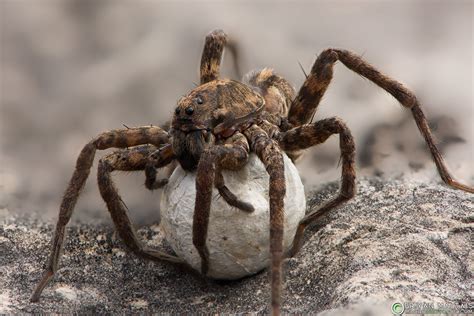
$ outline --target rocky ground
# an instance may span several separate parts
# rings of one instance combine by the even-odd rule
[[[326,315],[391,315],[390,305],[397,301],[405,304],[405,310],[427,303],[436,308],[458,313],[472,313],[474,260],[472,249],[474,199],[472,195],[451,189],[439,183],[424,184],[413,181],[372,179],[360,180],[356,198],[331,214],[308,232],[306,244],[297,256],[287,261],[283,311],[289,313],[308,313]],[[33,304],[29,302],[31,292],[39,278],[48,252],[53,227],[52,223],[14,215],[14,210],[1,209],[0,217],[0,313],[141,313],[145,312],[208,313],[267,313],[269,304],[268,271],[235,282],[216,282],[200,278],[175,268],[142,260],[129,253],[118,239],[112,227],[89,224],[74,224],[70,227],[60,270],[51,285],[45,289],[41,302]],[[308,194],[308,212],[337,192],[337,184],[333,183]],[[139,229],[139,236],[150,246],[159,246],[165,243],[157,225]]]

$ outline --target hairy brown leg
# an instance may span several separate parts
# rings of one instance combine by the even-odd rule
[[[65,235],[65,228],[71,217],[76,202],[88,176],[94,159],[95,153],[97,149],[101,150],[115,147],[122,148],[145,144],[152,144],[158,146],[168,142],[168,134],[162,129],[158,127],[140,127],[120,130],[114,130],[107,132],[101,134],[87,144],[81,151],[77,160],[74,172],[71,178],[62,200],[55,232],[52,243],[50,256],[42,278],[38,284],[30,300],[34,302],[38,301],[42,291],[54,275],[57,270]]]
[[[214,182],[215,186],[218,190],[219,194],[221,195],[228,204],[241,210],[249,213],[254,211],[254,206],[249,203],[242,201],[233,193],[229,189],[225,184],[224,179],[222,172],[222,169],[218,166],[215,171],[215,177]]]
[[[290,123],[296,126],[304,124],[309,122],[317,109],[319,103],[332,79],[333,73],[333,66],[337,60],[341,61],[344,65],[358,74],[370,80],[385,90],[398,100],[405,107],[411,109],[412,114],[420,132],[425,140],[427,144],[442,180],[449,186],[469,192],[474,194],[474,188],[463,184],[453,179],[436,145],[431,131],[428,125],[427,120],[415,95],[409,90],[396,80],[392,79],[379,71],[359,56],[347,50],[333,49],[326,49],[319,55],[314,64],[309,75],[300,89],[291,106],[288,117]]]
[[[324,50],[317,58],[312,67],[311,71],[304,82],[290,106],[288,117],[289,123],[295,126],[299,126],[310,122],[315,113],[320,102],[330,83],[333,76],[333,67],[337,59],[337,54],[330,50]]]
[[[254,125],[248,129],[244,133],[250,141],[252,151],[256,153],[259,158],[263,163],[269,175],[269,194],[270,216],[270,242],[271,264],[271,289],[272,313],[279,316],[280,312],[282,290],[282,274],[283,252],[284,216],[284,199],[286,192],[286,188],[284,170],[284,163],[282,153],[277,143],[268,136],[264,130]]]
[[[136,171],[143,170],[149,161],[149,155],[158,155],[154,152],[157,147],[145,145],[115,152],[103,157],[99,162],[97,179],[101,195],[105,202],[110,213],[119,235],[129,249],[142,258],[158,261],[162,261],[181,264],[185,264],[183,260],[177,257],[155,250],[150,249],[143,245],[139,240],[127,213],[127,208],[119,194],[111,178],[112,171]],[[154,157],[162,161],[162,165],[156,165],[157,168],[164,166],[170,162],[168,158],[163,156],[162,158]],[[166,151],[160,151],[161,155]]]
[[[224,48],[227,48],[233,56],[233,65],[236,73],[239,79],[241,78],[241,71],[239,59],[239,51],[236,42],[228,38],[224,31],[220,30],[214,30],[206,36],[203,52],[202,53],[200,69],[200,82],[203,84],[219,78],[220,72],[220,66],[222,59]]]
[[[238,170],[244,165],[248,158],[249,147],[246,139],[241,133],[237,133],[228,139],[226,144],[212,146],[202,154],[197,168],[196,183],[196,198],[194,215],[193,220],[193,243],[197,250],[201,258],[201,273],[206,276],[209,266],[209,252],[207,248],[206,243],[209,221],[210,209],[212,197],[212,189],[214,185],[216,172],[219,173],[223,169]]]
[[[331,118],[298,127],[279,135],[279,143],[283,150],[287,150],[291,151],[305,149],[323,143],[333,134],[339,134],[340,145],[342,165],[342,176],[340,190],[338,195],[318,209],[305,216],[299,223],[292,247],[289,252],[289,256],[293,256],[300,250],[302,243],[302,239],[305,228],[330,210],[350,199],[355,195],[355,146],[353,138],[350,131],[341,119],[335,118]]]
[[[160,148],[155,151],[148,156],[148,161],[145,167],[145,176],[146,174],[145,186],[150,190],[155,190],[161,188],[168,183],[168,179],[163,179],[157,180],[156,177],[157,173],[157,169],[168,165],[174,161],[175,157],[171,144],[167,144]],[[173,171],[175,166],[170,166]],[[168,169],[168,176],[171,175]]]

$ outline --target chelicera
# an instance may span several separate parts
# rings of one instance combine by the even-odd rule
[[[301,247],[304,229],[324,214],[355,196],[355,145],[350,130],[340,118],[332,118],[311,122],[319,103],[333,78],[333,67],[338,60],[354,72],[368,79],[391,94],[406,108],[410,110],[422,136],[427,144],[442,180],[451,187],[473,193],[474,189],[458,182],[450,175],[436,145],[424,114],[415,95],[400,83],[383,74],[359,56],[347,50],[335,49],[326,49],[317,58],[299,91],[294,90],[287,80],[267,68],[249,73],[242,82],[219,78],[220,67],[223,51],[226,46],[235,52],[235,46],[231,45],[223,31],[215,30],[206,37],[200,68],[200,85],[178,101],[169,130],[155,126],[119,129],[102,133],[85,145],[78,157],[75,170],[63,197],[49,260],[43,276],[33,294],[31,301],[38,301],[42,291],[57,271],[67,223],[90,171],[96,151],[111,148],[121,148],[100,160],[98,168],[98,182],[101,195],[106,203],[120,236],[131,251],[143,258],[182,265],[186,264],[182,259],[162,251],[147,248],[138,240],[127,214],[126,207],[111,179],[112,171],[145,171],[147,188],[153,190],[165,186],[167,179],[156,179],[157,169],[168,166],[171,172],[178,162],[187,172],[196,172],[196,196],[193,221],[193,243],[201,258],[201,273],[206,276],[209,266],[206,240],[213,186],[227,203],[245,212],[253,212],[253,206],[237,197],[227,188],[222,175],[222,170],[239,170],[246,164],[250,153],[255,153],[263,163],[269,175],[271,279],[271,301],[273,314],[280,314],[282,283],[282,264],[285,256],[294,256]],[[299,224],[290,250],[285,254],[282,246],[285,186],[283,157],[283,151],[294,161],[301,155],[303,150],[324,143],[333,134],[338,134],[341,152],[342,176],[339,194],[316,210],[306,215]]]

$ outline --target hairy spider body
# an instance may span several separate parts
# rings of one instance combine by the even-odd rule
[[[209,252],[206,243],[213,186],[227,203],[245,212],[253,212],[253,206],[234,195],[225,184],[222,170],[238,170],[247,164],[250,151],[260,159],[269,175],[269,197],[272,311],[275,315],[280,313],[282,285],[282,263],[285,255],[292,256],[301,248],[304,229],[330,210],[355,196],[355,145],[350,130],[340,118],[330,118],[310,123],[324,94],[332,79],[334,64],[339,61],[358,74],[370,80],[391,94],[405,107],[411,110],[415,121],[428,146],[441,177],[445,183],[455,188],[474,193],[474,189],[458,182],[450,175],[434,141],[426,119],[414,94],[398,82],[384,75],[356,54],[341,49],[327,49],[319,55],[300,90],[296,93],[288,82],[268,68],[248,74],[244,83],[219,78],[220,63],[224,47],[229,47],[236,57],[235,45],[228,41],[223,31],[217,30],[206,37],[201,63],[201,85],[179,100],[169,131],[155,126],[123,129],[102,133],[84,147],[79,155],[74,172],[62,200],[50,257],[44,274],[33,294],[31,301],[38,301],[42,291],[57,271],[66,226],[92,166],[95,151],[110,148],[123,148],[102,158],[98,167],[98,181],[100,193],[106,204],[120,236],[129,249],[143,258],[180,265],[186,265],[183,259],[144,246],[138,239],[127,214],[127,209],[111,179],[112,171],[145,171],[147,188],[156,189],[166,185],[167,179],[156,180],[156,169],[169,166],[172,171],[178,162],[185,171],[196,171],[196,195],[192,227],[193,243],[201,259],[201,274],[206,275],[209,268]],[[338,195],[304,217],[299,223],[290,250],[286,255],[283,251],[284,213],[284,198],[286,193],[284,167],[282,151],[295,161],[304,149],[323,143],[333,134],[339,134],[342,171],[340,191]]]
[[[236,81],[230,80],[215,80],[206,83],[193,90],[190,94],[180,99],[173,118],[170,133],[172,140],[173,149],[178,161],[185,170],[192,171],[196,169],[202,153],[207,149],[216,144],[216,138],[226,138],[230,135],[223,135],[213,130],[220,124],[224,127],[227,123],[230,127],[234,126],[238,118],[244,117],[257,111],[263,104],[263,98],[247,86]],[[227,128],[224,132],[228,133]]]

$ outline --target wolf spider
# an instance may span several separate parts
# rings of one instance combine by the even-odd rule
[[[222,30],[215,30],[206,37],[200,67],[200,85],[179,100],[169,130],[155,126],[150,126],[113,130],[100,134],[86,145],[79,154],[74,172],[62,200],[49,260],[43,276],[32,296],[31,301],[38,301],[42,291],[57,271],[66,228],[81,190],[89,174],[96,150],[112,148],[123,148],[102,158],[98,166],[98,186],[120,236],[131,251],[143,258],[176,264],[186,265],[182,259],[144,246],[138,239],[127,214],[127,209],[111,179],[112,171],[146,171],[146,188],[154,190],[167,184],[167,179],[156,180],[156,169],[171,165],[171,171],[178,162],[185,170],[197,173],[196,184],[197,189],[193,222],[193,242],[201,258],[201,271],[204,276],[208,269],[208,252],[206,241],[213,186],[228,204],[246,212],[253,212],[253,206],[235,196],[225,185],[221,170],[239,170],[246,164],[250,153],[255,153],[263,163],[269,175],[271,279],[271,301],[273,313],[279,315],[282,295],[282,262],[286,256],[293,256],[300,250],[304,229],[330,210],[355,196],[355,146],[351,131],[341,119],[335,117],[310,123],[333,76],[333,67],[338,60],[354,72],[368,79],[391,94],[405,107],[410,109],[421,134],[427,144],[442,180],[451,187],[473,193],[474,189],[458,182],[450,174],[436,145],[424,114],[415,95],[400,83],[386,76],[354,53],[340,49],[326,49],[318,56],[298,94],[286,80],[268,68],[252,72],[245,77],[245,83],[219,78],[220,65],[224,49],[230,43]],[[282,244],[283,233],[285,184],[282,151],[293,160],[297,159],[304,149],[323,143],[333,134],[339,134],[342,165],[342,178],[338,195],[303,218],[299,224],[291,249],[285,254]]]

